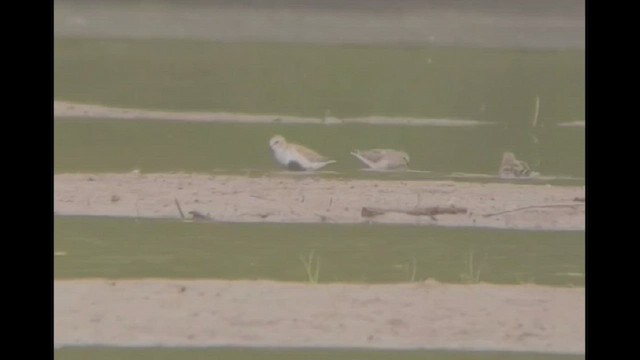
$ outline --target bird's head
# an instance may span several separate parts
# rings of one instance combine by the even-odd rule
[[[276,149],[284,147],[286,145],[286,141],[284,137],[280,135],[275,135],[270,139],[269,144],[272,149]]]
[[[516,158],[514,154],[511,152],[504,152],[502,158],[501,166],[511,166],[516,163]]]
[[[406,164],[409,164],[410,160],[410,158],[408,154],[403,152],[402,155],[402,157]]]

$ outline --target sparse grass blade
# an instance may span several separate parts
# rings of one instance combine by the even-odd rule
[[[314,261],[314,252],[312,250],[306,258],[301,255],[300,258],[304,266],[307,276],[308,281],[313,284],[317,284],[319,280],[320,270],[320,257],[315,258],[315,264]]]
[[[467,260],[468,267],[466,272],[460,274],[461,280],[466,283],[480,283],[480,278],[481,272],[486,263],[486,253],[482,261],[477,267],[474,264],[474,253],[471,249],[468,254],[468,262]]]

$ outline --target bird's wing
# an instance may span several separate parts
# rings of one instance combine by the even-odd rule
[[[357,151],[353,151],[356,153],[366,159],[374,163],[378,162],[379,161],[384,157],[387,152],[387,150],[381,149],[369,149],[371,150]]]
[[[297,152],[300,155],[304,157],[308,160],[312,162],[322,162],[330,160],[326,157],[319,154],[313,150],[298,144],[290,144],[291,148]]]
[[[517,160],[516,163],[516,168],[519,174],[525,175],[529,175],[531,172],[531,170],[528,164],[525,162],[521,160]]]

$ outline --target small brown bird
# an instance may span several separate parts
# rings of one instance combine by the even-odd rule
[[[532,171],[527,163],[521,160],[516,159],[515,155],[511,152],[504,152],[502,158],[501,164],[499,170],[499,178],[521,178],[532,177],[538,175],[538,173]]]
[[[354,150],[351,154],[356,157],[373,170],[393,170],[406,169],[410,160],[409,156],[406,152],[390,149],[371,149],[362,151],[358,150]]]
[[[317,170],[329,164],[337,162],[335,160],[331,160],[310,149],[298,144],[288,143],[285,138],[279,135],[275,135],[270,140],[270,146],[273,152],[275,159],[282,165],[286,167],[290,170],[299,171],[308,171]]]

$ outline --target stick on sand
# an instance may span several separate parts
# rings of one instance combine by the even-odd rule
[[[179,202],[177,198],[174,198],[175,203],[180,214],[182,220],[186,219],[185,218],[184,214],[179,203]]]

